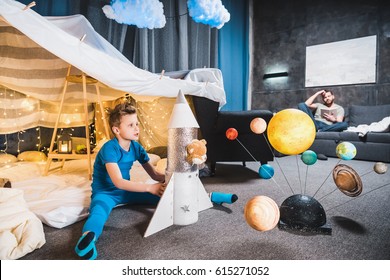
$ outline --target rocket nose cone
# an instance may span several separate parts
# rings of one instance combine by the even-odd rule
[[[179,90],[178,95],[176,100],[176,104],[186,104],[187,102],[184,95],[181,90]]]
[[[199,128],[199,126],[193,113],[181,90],[179,90],[175,105],[174,105],[168,125],[168,128],[177,128],[192,127]]]

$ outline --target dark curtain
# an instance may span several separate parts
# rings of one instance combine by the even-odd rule
[[[217,43],[218,32],[215,28],[211,28],[207,25],[197,23],[192,20],[188,13],[187,4],[187,0],[162,0],[164,7],[164,13],[166,17],[166,24],[164,28],[158,29],[137,28],[133,26],[128,26],[123,53],[127,57],[138,67],[153,72],[158,73],[163,70],[170,71],[186,70],[204,67],[217,67],[218,48]]]
[[[38,13],[43,16],[60,16],[71,15],[76,13],[80,13],[81,6],[85,3],[86,5],[90,1],[80,0],[82,1],[68,0],[35,0],[36,4],[32,9]],[[34,1],[30,0],[17,0],[26,5]]]

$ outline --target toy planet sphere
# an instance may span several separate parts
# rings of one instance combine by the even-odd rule
[[[310,150],[306,150],[308,151],[303,152],[301,156],[301,160],[307,165],[313,165],[317,160],[317,155],[314,151]]]
[[[363,186],[361,179],[357,172],[354,169],[347,165],[341,164],[339,164],[334,167],[333,172],[333,178],[336,185],[339,189],[340,191],[346,195],[351,197],[355,197],[361,194]]]
[[[264,165],[261,165],[258,172],[260,177],[264,179],[269,179],[273,177],[274,173],[274,169],[271,165],[267,164],[262,164]]]
[[[267,134],[270,143],[274,149],[283,154],[288,155],[294,155],[299,154],[307,150],[313,144],[316,134],[316,129],[313,120],[305,113],[297,109],[285,109],[275,114],[271,119],[268,125]]]
[[[227,139],[231,140],[235,140],[238,136],[238,131],[234,128],[230,128],[226,130],[226,135]]]
[[[245,206],[244,211],[244,216],[247,223],[253,228],[259,231],[267,231],[272,229],[276,226],[279,221],[280,215],[279,209],[275,201],[270,198],[266,196],[255,196],[248,201]]]
[[[373,168],[376,173],[379,174],[384,174],[386,173],[388,168],[387,165],[382,162],[377,162],[376,164],[375,162],[374,168]]]
[[[352,143],[348,142],[342,142],[336,146],[336,155],[340,158],[344,160],[350,160],[354,158],[356,156],[357,152],[356,148]]]
[[[267,124],[265,120],[261,118],[255,118],[251,121],[250,126],[251,131],[257,134],[261,134],[262,133],[266,130]]]

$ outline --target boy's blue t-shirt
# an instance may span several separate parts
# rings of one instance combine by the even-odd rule
[[[149,157],[147,153],[143,147],[137,142],[132,140],[131,142],[129,151],[125,151],[119,144],[117,138],[113,138],[104,144],[98,153],[95,160],[93,174],[92,188],[94,193],[101,191],[107,191],[118,190],[113,183],[111,179],[108,174],[107,170],[105,166],[106,163],[117,163],[120,169],[123,178],[130,181],[130,170],[134,162],[138,160],[142,164],[143,164],[149,161]]]

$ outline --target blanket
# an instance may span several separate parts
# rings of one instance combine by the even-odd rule
[[[11,259],[17,259],[31,252],[36,249],[41,248],[46,242],[42,222],[38,219],[34,213],[29,210],[23,196],[23,191],[21,190],[9,188],[0,188],[0,260]]]
[[[23,190],[22,191],[29,210],[33,212],[43,223],[49,226],[57,228],[62,228],[84,219],[88,216],[91,192],[91,181],[88,180],[87,163],[85,158],[81,160],[73,160],[65,163],[64,167],[54,172],[48,176],[42,176],[45,164],[33,162],[19,162],[0,167],[0,178],[8,178],[12,185],[13,189]],[[139,162],[135,162],[131,170],[131,176],[133,182],[154,183]],[[159,155],[149,154],[151,164],[155,166],[160,159]],[[55,162],[54,165],[61,162]]]
[[[390,116],[383,118],[382,120],[378,122],[374,122],[368,125],[367,124],[363,124],[359,125],[356,127],[348,127],[346,131],[357,132],[359,136],[359,137],[363,137],[369,132],[388,132],[390,127]]]
[[[60,176],[56,175],[43,176],[18,182],[14,182],[12,187],[16,189],[23,190],[26,201],[29,208],[44,224],[57,228],[62,228],[81,220],[87,217],[91,194],[90,181],[86,178],[69,174]]]

